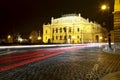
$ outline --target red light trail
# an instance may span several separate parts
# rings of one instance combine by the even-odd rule
[[[71,47],[57,48],[52,48],[39,50],[35,51],[31,51],[22,53],[10,54],[2,56],[0,56],[0,66],[1,64],[0,68],[0,72],[6,71],[14,68],[28,64],[34,62],[38,61],[51,57],[58,55],[65,52],[76,50],[84,47],[85,46],[77,47],[73,46],[75,47]]]

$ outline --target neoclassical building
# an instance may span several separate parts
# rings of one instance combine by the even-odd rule
[[[80,16],[82,15],[79,14],[66,14],[68,15],[63,15],[62,17],[54,19],[52,16],[51,21],[51,23],[49,24],[43,24],[43,42],[46,43],[82,43],[97,42],[102,42],[106,41],[106,31],[107,33],[106,29],[102,28],[101,25],[100,25],[95,22],[89,21],[89,19],[86,19]]]

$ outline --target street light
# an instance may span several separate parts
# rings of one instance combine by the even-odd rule
[[[11,37],[11,35],[8,35],[7,38],[10,39]]]
[[[110,18],[109,13],[109,5],[104,4],[101,6],[101,10],[105,11],[106,10],[107,11],[108,19],[108,28],[107,26],[108,32],[108,46],[110,50],[112,49],[111,44],[111,36],[109,26],[109,16]]]
[[[39,35],[37,39],[40,40],[41,40],[41,37]]]
[[[101,7],[102,10],[106,10],[107,9],[107,5],[103,4]]]

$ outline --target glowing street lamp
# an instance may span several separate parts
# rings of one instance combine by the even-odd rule
[[[30,41],[32,38],[32,36],[29,36]]]
[[[40,33],[40,32],[39,30],[38,37],[38,38],[36,39],[41,40]]]
[[[7,36],[8,43],[12,43],[13,41],[13,37],[10,35]]]
[[[41,38],[42,37],[38,36],[38,40],[41,40]]]
[[[108,21],[108,43],[109,49],[113,49],[111,47],[111,36],[109,26],[109,19]],[[101,6],[101,10],[105,11],[106,10],[107,10],[108,18],[109,16],[109,5],[102,4],[104,5]]]
[[[10,39],[11,37],[11,35],[8,35],[7,38]]]
[[[101,10],[106,10],[107,8],[107,4],[106,6],[105,4],[101,6]]]

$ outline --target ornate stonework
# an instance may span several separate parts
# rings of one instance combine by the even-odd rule
[[[114,11],[117,12],[115,11],[120,11],[120,0],[115,0]]]
[[[80,14],[76,15],[78,14],[75,15],[71,14],[72,15],[68,14],[70,15],[65,15],[59,18],[55,18],[55,20],[52,16],[51,20],[51,24],[49,24],[43,25],[43,42],[46,43],[81,43],[96,42],[101,42],[106,41],[106,37],[105,35],[107,31],[107,30],[101,27],[101,25],[95,22],[89,21],[89,19],[87,19],[83,18]]]
[[[115,43],[120,43],[120,0],[115,0],[114,9],[114,39]]]

